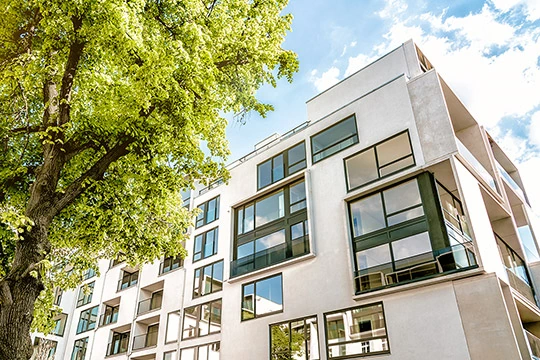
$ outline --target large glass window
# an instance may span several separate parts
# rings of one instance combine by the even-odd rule
[[[132,272],[125,270],[123,270],[121,279],[119,280],[118,289],[118,290],[122,290],[133,286],[137,284],[139,275],[139,271],[137,270]]]
[[[415,165],[415,162],[408,132],[406,131],[383,141],[373,146],[347,158],[345,162],[347,177],[348,190],[354,189],[378,179],[392,174]]]
[[[281,153],[262,163],[257,166],[258,182],[257,188],[260,189],[278,181],[306,167],[305,143],[303,142]]]
[[[355,281],[357,292],[360,292],[423,278],[445,272],[476,266],[476,262],[470,244],[463,241],[455,241],[455,230],[446,229],[433,177],[426,172],[418,177],[399,184],[349,203],[352,234],[354,238],[353,245],[355,252]],[[443,198],[443,204],[449,202]]]
[[[101,326],[106,325],[113,323],[116,323],[118,319],[119,309],[119,305],[114,306],[106,305],[105,304],[105,309],[103,314],[101,315],[100,324]]]
[[[195,262],[200,260],[211,256],[217,253],[218,247],[218,228],[215,228],[201,234],[196,235],[194,241],[194,250],[193,261]]]
[[[320,359],[319,350],[318,333],[317,318],[316,316],[303,319],[299,319],[278,324],[270,325],[270,341],[271,345],[270,356],[270,360],[285,360],[289,359],[302,360],[316,360]]]
[[[281,274],[278,275],[243,285],[242,320],[246,320],[283,311],[282,277]]]
[[[117,332],[112,332],[112,339],[108,346],[107,355],[112,355],[124,353],[128,351],[129,340],[130,336],[130,331],[121,333]]]
[[[220,332],[221,330],[221,318],[222,300],[219,299],[214,301],[190,307],[184,309],[183,326],[183,330],[182,339],[194,338]]]
[[[236,276],[275,264],[293,257],[309,253],[309,246],[307,226],[306,193],[304,180],[300,180],[235,209],[236,227],[234,260],[231,267],[231,276]]]
[[[203,203],[198,206],[200,212],[197,217],[195,227],[197,228],[212,222],[219,219],[219,196],[208,201]]]
[[[194,279],[193,296],[194,298],[198,297],[222,290],[223,278],[223,260],[218,262],[196,269],[194,273]]]
[[[355,115],[353,115],[311,137],[311,143],[313,163],[315,163],[352,145],[358,143],[358,138]]]
[[[169,343],[178,341],[180,322],[180,311],[175,311],[173,312],[168,313],[167,318],[167,323],[165,343]]]
[[[389,349],[384,314],[382,303],[377,303],[325,314],[326,328],[327,353],[329,359],[336,359],[375,354],[389,353]]]
[[[68,315],[63,313],[58,315],[57,315],[55,319],[54,318],[55,326],[53,330],[52,329],[52,334],[59,336],[63,336],[64,335],[65,327]]]
[[[79,291],[77,303],[77,307],[79,307],[87,304],[91,302],[94,288],[95,282],[91,282],[91,283],[84,285],[82,285],[79,289]]]
[[[74,344],[74,347],[72,353],[71,360],[84,360],[85,358],[88,342],[88,337],[85,338],[76,340]]]
[[[99,306],[95,306],[95,307],[85,310],[81,312],[76,332],[77,334],[94,329],[96,325],[98,314]]]
[[[220,342],[214,343],[201,345],[197,347],[185,348],[181,350],[180,356],[180,360],[220,360]]]
[[[164,258],[163,262],[160,265],[160,274],[166,273],[173,270],[183,266],[183,261],[182,256],[178,255],[176,256],[171,256]]]

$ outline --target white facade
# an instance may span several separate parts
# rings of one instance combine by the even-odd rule
[[[191,192],[190,207],[206,206],[187,246],[189,255],[177,269],[162,260],[142,266],[136,278],[124,263],[111,267],[109,261],[100,261],[101,278],[89,278],[85,283],[95,282],[91,302],[77,307],[79,289],[63,294],[60,304],[68,316],[63,336],[48,335],[57,343],[55,359],[196,359],[249,360],[272,359],[357,359],[368,355],[376,359],[480,359],[532,359],[540,353],[540,314],[533,284],[540,281],[538,248],[532,227],[530,208],[517,169],[483,128],[475,120],[411,41],[400,47],[307,102],[308,122],[288,133],[259,144],[254,152],[230,165],[230,182]],[[81,332],[81,313],[98,305],[96,328]],[[107,307],[120,306],[114,323],[99,322]],[[73,347],[89,338],[84,351],[77,352]]]

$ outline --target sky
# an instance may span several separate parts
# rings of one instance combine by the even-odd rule
[[[263,119],[256,114],[250,114],[243,125],[230,119],[227,134],[232,152],[229,163],[252,151],[255,144],[274,133],[282,134],[307,120],[306,101],[351,74],[410,39],[415,42],[480,124],[484,126],[519,168],[528,194],[536,214],[540,213],[540,186],[535,186],[540,177],[540,0],[492,0],[488,1],[466,0],[442,1],[414,0],[290,0],[286,11],[294,16],[291,32],[287,36],[283,47],[295,51],[298,55],[300,69],[291,84],[284,80],[278,82],[277,88],[266,86],[260,89],[257,96],[261,101],[272,104],[276,109]]]

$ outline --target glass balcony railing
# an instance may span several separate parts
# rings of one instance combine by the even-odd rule
[[[101,314],[100,317],[99,322],[99,326],[104,326],[110,324],[116,323],[118,319],[118,311],[117,311],[113,313],[111,313]]]
[[[530,347],[532,360],[540,360],[540,339],[531,333],[525,330],[525,333]]]
[[[146,299],[139,302],[137,312],[138,315],[144,313],[152,311],[161,308],[162,302],[162,297],[163,299],[162,293],[157,293],[152,296],[152,298]]]
[[[246,256],[231,262],[231,277],[239,276],[260,269],[283,262],[290,259],[304,255],[309,253],[309,236],[305,236],[300,238],[292,240],[291,249],[288,249],[287,242],[273,247],[259,251],[254,254]]]
[[[129,339],[129,337],[125,337],[127,338],[117,339],[109,343],[108,344],[106,355],[108,356],[120,354],[125,353],[128,351]]]
[[[358,293],[421,280],[442,274],[455,272],[469,269],[477,266],[476,256],[471,242],[467,242],[462,244],[461,243],[441,249],[430,251],[397,261],[391,262],[360,270],[355,272],[354,276],[356,291]]]
[[[478,173],[488,184],[493,190],[497,192],[496,184],[493,178],[490,174],[485,168],[467,148],[457,137],[456,140],[459,152],[460,152],[470,165],[472,165]]]
[[[150,347],[155,346],[157,345],[158,333],[157,331],[152,331],[145,334],[138,335],[133,338],[133,350],[138,350]]]
[[[498,170],[503,178],[510,186],[521,198],[525,200],[525,196],[524,192],[521,188],[508,173],[497,161],[496,163]]]

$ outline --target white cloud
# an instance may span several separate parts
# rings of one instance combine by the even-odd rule
[[[361,69],[372,62],[377,58],[376,56],[370,57],[366,55],[362,54],[360,54],[355,57],[350,57],[348,60],[348,66],[345,72],[344,76],[346,77]]]
[[[532,145],[540,148],[540,111],[536,111],[531,117],[531,121],[529,129],[529,141]]]
[[[532,22],[533,21],[540,19],[540,2],[537,0],[491,0],[490,2],[500,11],[506,12],[520,5],[524,6],[525,12],[527,16],[527,20]]]
[[[392,18],[406,11],[408,7],[407,3],[405,1],[401,0],[385,0],[386,3],[384,8],[378,12],[376,14],[382,18]]]
[[[352,41],[350,44],[350,46],[351,48],[356,46],[357,44],[357,42],[356,41]]]
[[[311,72],[310,82],[312,82],[315,86],[318,91],[321,92],[327,89],[338,82],[339,82],[339,78],[340,70],[334,66],[325,72],[320,75],[322,76],[317,76],[318,72],[316,69]]]

